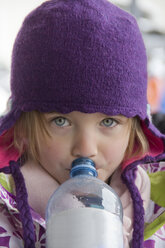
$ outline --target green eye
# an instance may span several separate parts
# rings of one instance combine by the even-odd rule
[[[107,118],[102,121],[102,125],[104,125],[106,127],[112,127],[116,125],[117,123],[118,122],[111,118]]]
[[[54,119],[55,124],[60,127],[68,126],[69,123],[67,119],[63,117],[58,117]]]

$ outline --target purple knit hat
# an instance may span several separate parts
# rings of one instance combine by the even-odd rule
[[[38,110],[44,112],[56,111],[63,113],[74,111],[79,111],[88,113],[99,112],[112,115],[122,114],[128,117],[139,115],[141,119],[146,119],[146,106],[147,68],[146,63],[147,61],[145,49],[141,34],[134,17],[105,0],[79,0],[55,1],[54,0],[45,2],[26,17],[16,39],[13,50],[12,58],[11,77],[12,107],[11,112],[0,121],[0,133],[12,126],[22,111]]]
[[[147,102],[146,98],[147,78],[147,61],[145,49],[141,34],[136,21],[134,17],[105,0],[52,0],[45,2],[26,17],[16,39],[13,50],[11,74],[11,108],[9,112],[0,119],[0,136],[5,131],[11,128],[19,117],[22,112],[37,110],[43,112],[48,112],[55,111],[63,113],[67,113],[73,111],[79,111],[87,113],[101,112],[110,115],[114,115],[121,114],[130,117],[139,116],[147,128],[156,135],[159,139],[163,139],[160,133],[155,130],[149,120],[147,114]],[[26,248],[31,248],[35,247],[35,238],[31,216],[27,201],[27,194],[25,184],[22,176],[19,170],[19,163],[14,161],[10,161],[10,167],[5,167],[4,172],[13,174],[16,185],[18,207],[23,225],[23,234]],[[127,166],[122,175],[123,180],[127,186],[132,196],[134,207],[134,229],[132,245],[133,248],[143,248],[143,240],[144,212],[141,197],[134,183],[135,179],[136,166],[141,161],[136,161],[131,166]],[[150,162],[154,159],[146,156],[143,162]]]

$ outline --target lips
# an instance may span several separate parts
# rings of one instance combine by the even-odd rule
[[[100,166],[101,165],[95,164],[95,166],[96,170],[100,170],[98,169],[104,168]]]
[[[99,165],[95,163],[95,162],[94,160],[95,165],[95,169],[98,170],[102,168],[104,168]],[[70,172],[71,170],[71,168],[65,168],[65,170]]]

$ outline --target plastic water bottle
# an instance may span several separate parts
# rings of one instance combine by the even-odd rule
[[[97,178],[97,173],[94,162],[87,158],[78,158],[72,162],[72,168],[70,174],[71,178],[62,184],[53,194],[48,203],[46,213],[46,247],[49,248],[123,248],[123,243],[122,220],[123,216],[121,203],[119,198],[113,189],[105,183]]]

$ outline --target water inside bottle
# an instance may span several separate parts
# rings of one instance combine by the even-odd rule
[[[75,209],[71,209],[52,215],[47,224],[47,247],[50,248],[123,248],[122,229],[121,223],[118,216],[107,211],[102,209],[86,207],[82,207]]]

